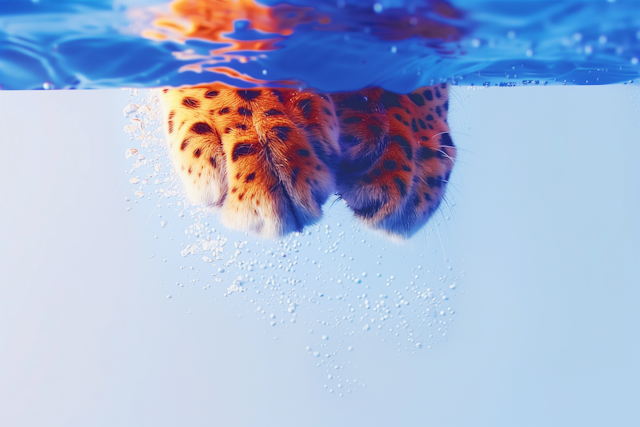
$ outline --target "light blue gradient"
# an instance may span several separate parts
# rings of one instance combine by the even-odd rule
[[[0,426],[112,426],[117,425],[306,426],[635,426],[640,424],[640,279],[637,268],[640,260],[640,146],[640,91],[637,86],[478,89],[454,88],[449,121],[460,153],[449,193],[458,203],[444,213],[453,217],[439,228],[448,258],[465,270],[461,295],[456,296],[456,317],[446,341],[420,351],[398,355],[393,342],[358,337],[353,359],[366,386],[341,399],[325,390],[317,367],[303,348],[310,343],[305,327],[273,333],[232,298],[186,292],[183,300],[173,297],[174,310],[167,308],[166,283],[184,275],[178,242],[162,244],[156,222],[145,225],[152,203],[128,211],[124,151],[132,145],[122,130],[128,92],[0,92],[0,140],[6,151],[0,159],[2,213],[0,227]],[[388,251],[410,257],[426,248],[423,234],[404,246],[390,245]],[[355,267],[372,272],[374,255],[354,241]],[[171,251],[177,253],[164,264],[159,258]],[[330,211],[328,222],[343,214]],[[384,275],[397,274],[387,266]]]

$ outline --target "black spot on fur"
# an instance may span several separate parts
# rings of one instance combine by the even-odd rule
[[[397,164],[396,161],[392,160],[385,160],[383,163],[384,168],[391,171],[396,169],[397,168]]]
[[[305,119],[308,119],[311,113],[312,105],[313,107],[311,99],[303,99],[298,102],[298,107],[302,112],[303,115]]]
[[[210,125],[204,122],[196,122],[191,126],[190,131],[199,135],[209,134],[214,133],[213,129],[210,126]]]
[[[215,158],[216,157],[211,157],[210,156],[209,161],[213,168],[217,168],[217,162]]]
[[[362,140],[351,134],[343,135],[340,139],[340,143],[346,147],[351,147],[356,146],[362,144]]]
[[[437,106],[435,110],[438,116],[438,117],[442,117],[442,111],[440,106]]]
[[[338,104],[339,109],[344,109],[368,113],[373,113],[373,105],[368,98],[363,96],[356,93],[352,93],[344,98]]]
[[[282,103],[284,102],[284,98],[282,92],[281,92],[277,90],[273,90],[272,92],[275,97],[277,98],[280,103]]]
[[[274,109],[270,109],[263,114],[268,117],[270,116],[283,115],[285,114],[281,111]]]
[[[300,171],[300,169],[297,165],[296,167],[294,167],[291,173],[291,185],[294,187],[297,181],[298,176]]]
[[[441,146],[449,146],[453,147],[454,145],[449,133],[442,133],[440,137],[440,142]]]
[[[394,114],[394,118],[401,122],[403,122],[403,119],[401,115],[399,114]]]
[[[427,101],[432,101],[433,99],[433,94],[431,90],[428,89],[424,91],[423,94]]]
[[[441,94],[438,88],[439,87],[434,87],[434,90],[436,98],[441,98]]]
[[[284,126],[274,126],[271,130],[276,134],[277,138],[284,142],[288,140],[288,136],[289,134],[292,129],[290,127]]]
[[[423,195],[425,199],[425,200],[430,201],[432,200],[431,196],[428,193],[424,192]]]
[[[361,207],[357,208],[352,208],[355,215],[361,217],[366,218],[370,218],[374,216],[383,206],[383,202],[379,200],[373,200]]]
[[[168,120],[168,132],[170,133],[174,132],[173,131],[174,124],[172,120]]]
[[[194,157],[199,158],[201,156],[202,152],[200,148],[197,148],[193,153]]]
[[[426,116],[426,120],[429,121],[433,121],[434,119],[433,115],[429,114]]]
[[[243,116],[252,116],[252,112],[251,110],[244,107],[240,107],[239,109],[238,107],[238,114],[242,115]]]
[[[359,123],[364,121],[363,117],[353,116],[351,117],[350,117],[343,119],[343,123],[348,123],[346,124],[353,123]]]
[[[237,93],[243,100],[247,101],[251,101],[260,96],[261,92],[262,91],[254,90],[238,90]]]
[[[414,208],[418,206],[420,203],[421,202],[420,195],[416,193],[415,193],[411,196],[411,200],[409,202]]]
[[[207,91],[205,94],[205,98],[209,98],[209,99],[214,97],[218,95],[220,93],[217,91]]]
[[[392,141],[398,142],[403,149],[408,160],[412,160],[412,148],[407,140],[403,137],[399,135],[396,135],[391,138]]]
[[[420,127],[424,130],[426,130],[426,128],[427,128],[425,123],[422,119],[418,119]]]
[[[329,109],[325,108],[323,108],[323,111],[326,115],[331,116],[333,115],[331,111]]]
[[[303,157],[309,157],[310,153],[308,150],[304,149],[299,149],[298,151],[297,149],[297,154]]]
[[[328,153],[326,149],[324,144],[320,141],[316,140],[310,140],[314,153],[319,160],[323,163],[331,170],[335,170],[339,162],[339,157],[337,153]]]
[[[189,97],[185,97],[182,101],[182,105],[186,107],[191,109],[195,109],[199,108],[200,104],[201,103],[197,100],[193,98]]]
[[[250,155],[254,153],[255,151],[253,144],[249,143],[237,143],[234,147],[232,153],[232,161],[235,162],[240,157]]]
[[[427,183],[429,187],[433,188],[438,186],[437,183],[436,179],[432,177],[428,177],[427,179]]]
[[[447,99],[443,105],[443,107],[447,112],[449,108],[449,102]]]
[[[435,151],[427,147],[421,147],[418,151],[418,155],[421,160],[426,160],[432,158],[436,155]]]
[[[407,193],[406,190],[406,184],[398,177],[394,177],[394,181],[399,192],[400,192],[401,196],[401,197],[405,197]]]
[[[411,170],[409,166],[405,165],[403,165],[402,168],[404,171],[410,172]]]
[[[415,118],[413,120],[412,118],[411,125],[413,132],[418,132],[418,129]]]
[[[254,180],[256,175],[255,171],[250,174],[246,176],[245,182],[248,183]]]
[[[379,138],[382,136],[383,130],[381,127],[375,124],[370,124],[368,128],[369,130],[377,140]]]
[[[417,93],[412,93],[408,95],[412,102],[416,105],[420,107],[420,106],[424,106],[425,104],[424,98],[419,94]]]
[[[247,126],[241,123],[239,123],[234,126],[239,129],[246,130],[247,128]]]
[[[230,111],[231,110],[227,107],[225,107],[219,110],[219,115],[224,115],[229,113]]]
[[[242,193],[238,196],[238,200],[242,200],[245,194],[246,193]]]
[[[189,144],[190,141],[189,138],[187,138],[183,140],[180,147],[180,148],[183,152]]]
[[[396,94],[391,92],[385,91],[384,91],[380,97],[380,101],[385,108],[388,109],[392,107],[402,107],[399,95]]]

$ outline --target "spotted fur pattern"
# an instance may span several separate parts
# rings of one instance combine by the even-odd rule
[[[332,193],[337,192],[354,212],[355,216],[372,228],[396,237],[409,237],[420,228],[439,205],[454,162],[456,152],[447,126],[448,94],[446,84],[420,89],[407,95],[399,95],[377,88],[332,95],[273,89],[245,90],[207,86],[182,89],[163,89],[160,94],[171,156],[190,198],[195,202],[220,212],[224,224],[231,228],[246,230],[265,237],[280,237],[316,222],[322,215],[321,207]]]
[[[400,95],[377,88],[341,94],[332,95],[340,121],[342,157],[337,174],[337,191],[352,209],[355,215],[370,227],[401,238],[409,237],[424,225],[441,201],[454,163],[456,151],[450,136],[447,122],[448,102],[448,88],[446,84],[419,89],[407,95]]]
[[[214,89],[210,86],[197,88],[162,90],[161,94],[170,154],[191,199],[197,203],[221,211],[222,221],[228,227],[248,231],[267,237],[280,237],[294,231],[299,231],[320,219],[324,202],[335,190],[335,171],[340,159],[338,140],[339,129],[332,100],[327,96],[289,90],[260,90]]]

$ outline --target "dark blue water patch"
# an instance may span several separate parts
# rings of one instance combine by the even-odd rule
[[[211,53],[225,44],[198,39],[187,40],[184,44],[171,41],[159,42],[143,38],[138,34],[151,22],[133,22],[128,14],[133,7],[150,1],[75,1],[41,0],[37,2],[21,1],[2,1],[0,12],[0,86],[4,89],[146,87],[191,85],[219,81],[242,87],[253,87],[253,83],[210,71],[179,71],[186,65],[201,63],[231,68],[252,78],[272,82],[291,81],[295,87],[311,87],[327,92],[348,91],[371,86],[380,86],[395,92],[408,92],[418,87],[445,81],[461,84],[510,86],[534,84],[608,84],[637,80],[640,76],[640,2],[528,1],[494,1],[460,0],[451,2],[455,15],[444,15],[437,10],[442,1],[346,1],[290,0],[289,4],[313,8],[315,13],[330,17],[330,23],[311,22],[298,25],[290,36],[280,36],[275,50],[264,52],[237,52],[228,56]],[[254,30],[248,21],[238,20],[228,38],[236,40],[266,40],[274,35]],[[425,36],[435,24],[448,25],[454,35],[443,38]],[[197,55],[180,60],[177,54],[188,50]],[[261,4],[276,5],[276,0],[262,0]]]

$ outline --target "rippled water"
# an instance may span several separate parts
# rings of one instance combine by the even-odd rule
[[[328,1],[292,0],[285,6],[276,1],[203,1],[191,16],[185,7],[170,9],[169,3],[150,6],[150,1],[37,1],[3,1],[0,22],[0,86],[5,89],[143,87],[172,86],[217,81],[244,87],[263,84],[311,87],[324,91],[343,91],[378,85],[401,93],[442,80],[467,85],[578,84],[607,84],[637,80],[640,72],[640,3],[615,1],[511,1],[493,2],[462,0],[450,1]],[[203,4],[209,4],[211,21],[202,23]]]

